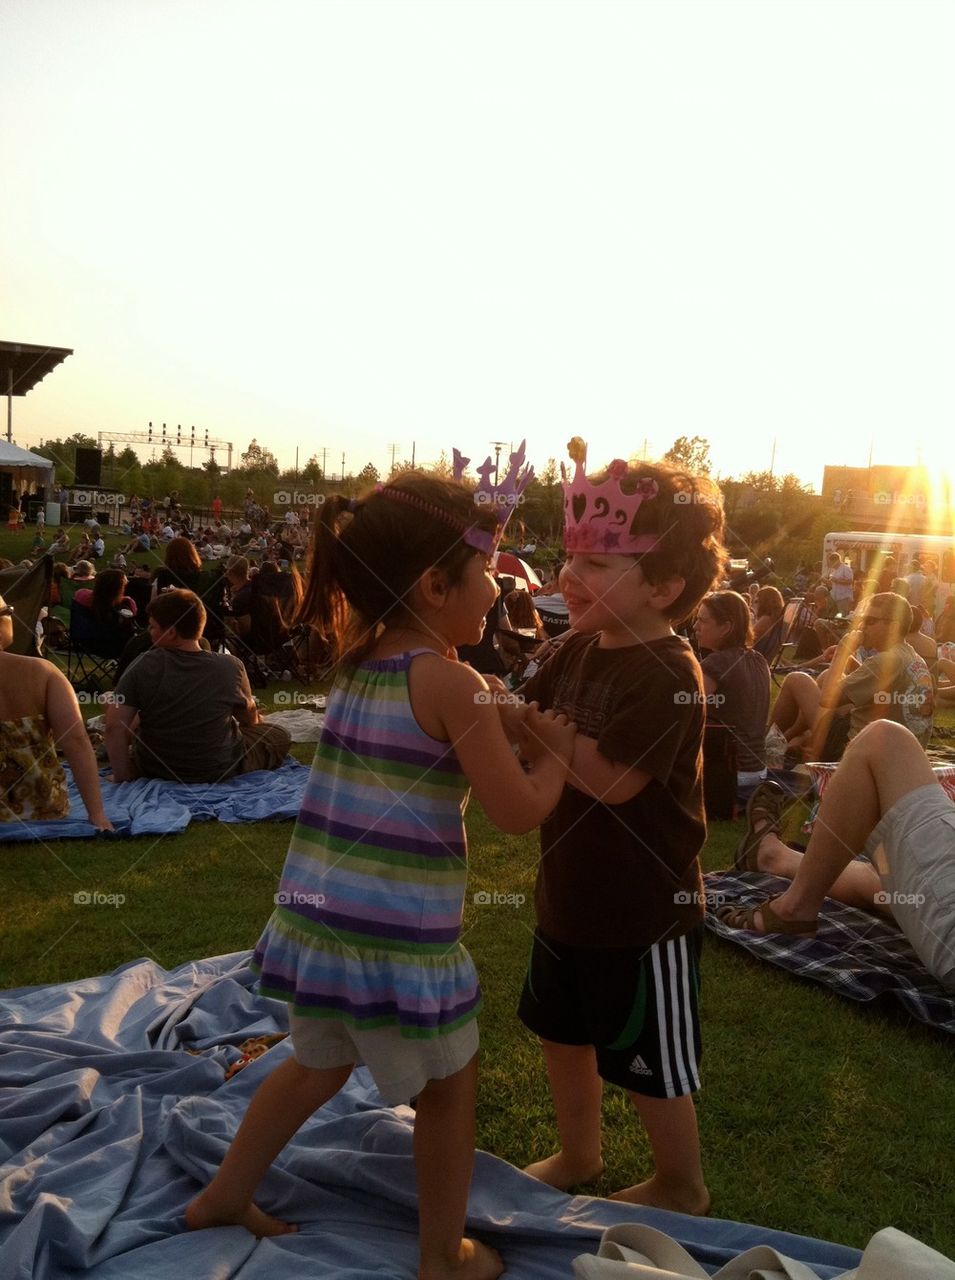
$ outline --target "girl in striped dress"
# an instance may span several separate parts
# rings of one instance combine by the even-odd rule
[[[526,768],[520,764],[502,727],[501,710],[483,678],[455,657],[455,646],[477,643],[497,589],[489,568],[498,520],[460,484],[410,472],[354,503],[338,497],[328,500],[317,523],[302,616],[321,631],[341,660],[302,809],[294,829],[275,908],[253,956],[264,994],[289,1001],[293,1054],[263,1081],[213,1183],[186,1209],[190,1228],[239,1223],[261,1236],[295,1230],[252,1204],[253,1192],[269,1165],[306,1119],[342,1087],[356,1063],[365,1063],[389,1106],[417,1097],[414,1146],[419,1202],[420,1280],[454,1276],[487,1280],[504,1270],[498,1253],[462,1235],[472,1166],[480,990],[473,964],[459,940],[467,857],[462,811],[470,788],[498,827],[516,835],[538,826],[560,798],[575,732],[565,717],[530,706],[508,710]]]

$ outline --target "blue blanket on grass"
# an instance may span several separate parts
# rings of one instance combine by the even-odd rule
[[[266,1210],[302,1225],[299,1233],[261,1242],[239,1227],[184,1233],[183,1208],[218,1165],[256,1086],[291,1049],[287,1039],[226,1082],[223,1070],[240,1056],[236,1046],[248,1037],[286,1030],[285,1005],[256,996],[245,952],[187,964],[168,972],[142,959],[105,976],[61,985],[0,992],[0,1255],[4,1280],[76,1280],[77,1275],[101,1280],[230,1280],[299,1280],[415,1277],[417,1241],[412,1142],[413,1111],[382,1106],[363,1068],[354,1073],[347,1087],[306,1124],[266,1177],[257,1198]],[[569,1280],[573,1257],[596,1250],[601,1229],[618,1222],[646,1222],[672,1234],[712,1272],[746,1247],[765,1242],[813,1267],[826,1280],[859,1262],[856,1250],[728,1221],[695,1218],[558,1193],[490,1155],[478,1153],[469,1209],[469,1230],[502,1251],[510,1280]]]
[[[128,836],[180,833],[191,821],[215,819],[229,823],[296,818],[302,803],[310,769],[289,756],[277,770],[252,772],[212,784],[187,784],[148,779],[114,785],[101,778],[104,806],[117,835]],[[70,814],[64,819],[40,822],[11,822],[0,825],[0,842],[87,838],[98,834],[90,824],[68,765],[65,770],[70,794]]]

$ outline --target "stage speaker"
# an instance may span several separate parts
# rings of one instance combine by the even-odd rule
[[[97,487],[101,486],[102,451],[98,449],[84,448],[77,448],[75,455],[75,486]]]

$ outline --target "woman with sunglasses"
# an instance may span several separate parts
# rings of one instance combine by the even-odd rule
[[[887,718],[907,726],[923,745],[931,734],[934,705],[932,682],[926,663],[904,639],[912,627],[912,610],[908,602],[898,594],[887,592],[874,594],[861,608],[854,627],[840,640],[830,667],[817,679],[797,671],[786,677],[769,721],[784,733],[790,750],[808,759],[838,758],[845,743],[873,720]],[[829,737],[830,751],[823,753]]]

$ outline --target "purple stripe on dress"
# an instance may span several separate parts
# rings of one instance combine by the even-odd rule
[[[467,851],[466,846],[462,841],[448,841],[444,844],[436,844],[434,836],[441,837],[439,832],[426,832],[424,837],[417,839],[394,835],[388,830],[374,825],[358,827],[333,820],[325,814],[308,812],[303,808],[298,817],[298,824],[320,832],[325,835],[349,841],[356,845],[372,843],[383,846],[380,857],[386,862],[388,850],[434,859],[454,858],[466,862]],[[373,842],[367,839],[373,835]]]
[[[322,737],[322,744],[341,750],[350,752],[362,759],[382,760],[433,768],[440,772],[453,774],[459,776],[464,774],[450,744],[444,751],[398,746],[388,746],[379,739],[361,738],[351,733],[337,732],[331,735],[326,724]]]
[[[376,939],[404,941],[426,944],[455,943],[458,937],[460,929],[460,920],[456,919],[453,926],[437,929],[380,924],[366,919],[326,910],[318,922],[330,929],[359,934]],[[294,908],[287,907],[286,909],[304,916],[304,912],[299,912]]]
[[[391,1000],[366,1004],[357,1003],[347,998],[331,996],[323,991],[315,993],[295,991],[295,986],[264,972],[261,978],[263,986],[276,990],[283,990],[294,996],[294,1004],[301,1009],[316,1008],[333,1010],[343,1015],[352,1017],[359,1022],[391,1016],[404,1025],[425,1028],[434,1028],[454,1022],[475,1008],[481,999],[479,991],[462,1003],[443,1009],[439,1013],[403,1007]]]

